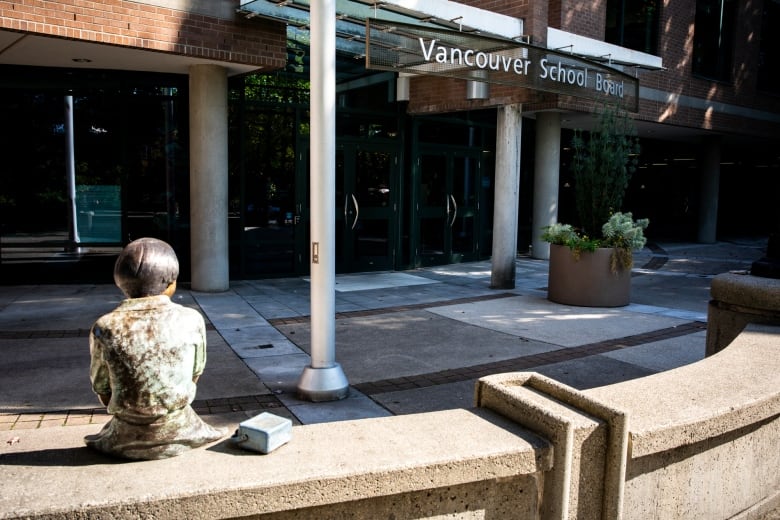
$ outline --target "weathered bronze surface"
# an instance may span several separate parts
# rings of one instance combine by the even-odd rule
[[[175,278],[178,274],[178,263],[171,270],[171,256],[176,257],[169,245],[154,239],[141,239],[129,244],[117,261],[115,280],[128,297],[113,311],[99,318],[91,329],[90,338],[91,363],[90,376],[93,389],[113,417],[99,433],[84,438],[87,445],[105,453],[131,459],[159,459],[177,455],[187,450],[217,440],[227,434],[204,423],[190,406],[195,397],[197,380],[204,370],[206,359],[206,339],[204,318],[195,310],[174,303],[169,299],[175,289]],[[148,287],[166,287],[162,294],[148,295]],[[151,285],[142,282],[146,277],[155,280]],[[159,274],[164,272],[161,284]]]

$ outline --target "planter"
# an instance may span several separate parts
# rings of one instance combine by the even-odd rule
[[[631,286],[631,269],[621,269],[616,273],[611,272],[610,263],[613,248],[600,248],[593,252],[581,251],[578,260],[567,246],[551,244],[550,249],[548,284],[548,299],[554,302],[569,305],[593,307],[613,307],[624,306],[630,304]]]

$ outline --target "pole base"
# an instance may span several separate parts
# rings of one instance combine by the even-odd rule
[[[316,368],[309,366],[305,368],[300,377],[297,385],[298,395],[302,399],[317,402],[334,401],[346,398],[349,392],[349,384],[340,364],[336,363],[333,366],[324,368]]]

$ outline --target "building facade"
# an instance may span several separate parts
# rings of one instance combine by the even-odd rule
[[[377,35],[372,48],[370,21],[423,34],[469,39],[475,46],[497,41],[560,57],[557,62],[613,69],[637,82],[636,106],[631,109],[643,149],[623,209],[651,220],[648,237],[709,242],[734,236],[767,235],[780,227],[780,88],[774,24],[780,19],[780,5],[776,1],[688,0],[664,3],[659,0],[421,2],[412,10],[402,1],[337,0],[336,107],[335,255],[338,272],[403,269],[493,257],[495,287],[513,285],[513,274],[501,269],[519,252],[546,258],[540,228],[555,221],[571,221],[574,214],[569,149],[574,129],[589,129],[603,101],[568,90],[474,77],[465,80],[462,73],[430,74],[420,68],[377,67],[367,57],[388,44]],[[311,173],[309,69],[310,65],[309,2],[301,0],[0,1],[0,112],[3,116],[0,256],[4,284],[33,279],[110,281],[111,266],[119,248],[134,238],[151,235],[171,242],[182,261],[182,278],[201,290],[226,290],[230,279],[308,274],[310,262]],[[561,65],[555,79],[567,83]]]

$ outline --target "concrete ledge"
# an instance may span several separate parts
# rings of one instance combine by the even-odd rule
[[[748,323],[760,323],[780,325],[780,279],[767,278],[737,273],[723,273],[714,278],[711,285],[711,300],[708,307],[708,325],[706,343],[706,355],[710,356],[726,348],[742,331]]]
[[[780,414],[780,328],[766,325],[750,325],[728,348],[699,362],[642,378],[584,391],[593,398],[605,400],[628,412],[631,418],[630,439],[631,450],[630,456],[634,458],[697,442],[762,421]]]
[[[552,450],[547,443],[508,420],[486,410],[454,410],[441,412],[294,427],[292,441],[266,456],[235,448],[227,441],[171,459],[139,462],[119,462],[88,450],[81,439],[95,427],[66,427],[19,431],[19,443],[1,448],[0,463],[0,518],[109,518],[144,517],[160,519],[226,518],[346,504],[342,509],[365,507],[364,516],[379,514],[376,498],[391,497],[401,503],[405,494],[448,488],[459,490],[447,502],[447,514],[480,502],[472,485],[484,491],[486,482],[514,479],[514,492],[481,506],[486,509],[508,507],[536,515],[543,473],[551,469]],[[437,493],[424,493],[415,501],[418,506],[427,496],[434,497],[427,506],[434,515],[439,507]],[[299,513],[298,518],[322,518],[322,510],[309,516]],[[509,500],[505,507],[499,502]]]
[[[761,519],[780,503],[780,451],[776,448],[780,434],[780,327],[751,324],[724,350],[699,362],[670,371],[585,392],[588,396],[607,400],[630,415],[630,455],[627,468],[624,511],[631,511],[629,518],[712,519]]]

